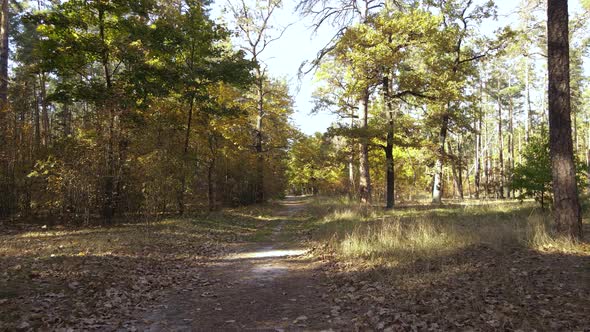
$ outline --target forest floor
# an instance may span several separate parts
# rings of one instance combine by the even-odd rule
[[[223,330],[302,331],[340,330],[431,331],[462,330],[493,331],[590,331],[590,245],[586,242],[571,244],[550,240],[540,226],[544,221],[531,206],[493,202],[482,206],[449,203],[443,207],[408,205],[392,211],[352,206],[343,201],[330,199],[289,198],[283,201],[260,206],[225,210],[204,216],[145,223],[132,223],[109,227],[67,227],[0,223],[0,331],[24,330],[199,331]],[[586,235],[590,232],[585,218]]]

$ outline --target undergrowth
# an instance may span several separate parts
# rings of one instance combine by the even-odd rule
[[[476,204],[463,203],[434,206],[426,204],[396,207],[392,210],[360,205],[343,198],[316,198],[310,204],[310,210],[313,214],[323,216],[315,220],[313,236],[314,240],[325,244],[339,256],[346,260],[379,265],[394,265],[410,263],[420,259],[442,257],[470,247],[486,247],[499,251],[523,249],[581,254],[590,254],[590,249],[587,243],[583,242],[576,243],[569,240],[557,237],[551,231],[551,215],[535,207],[532,202],[519,203],[502,201]],[[589,219],[585,219],[586,226]]]

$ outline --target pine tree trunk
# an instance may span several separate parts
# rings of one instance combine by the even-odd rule
[[[571,125],[571,116],[569,76],[569,50],[568,27],[568,7],[567,0],[548,0],[547,13],[548,51],[548,93],[550,146],[552,166],[554,205],[556,227],[559,233],[570,238],[582,239],[582,227],[581,212],[578,195],[573,157],[573,149]]]
[[[0,34],[0,101],[2,108],[1,112],[2,116],[0,123],[4,126],[6,122],[5,121],[6,108],[8,99],[8,71],[9,49],[9,0],[1,0],[1,11]]]
[[[9,0],[1,0],[0,37],[0,192],[3,193],[0,198],[0,218],[10,216],[12,208],[11,199],[15,192],[14,179],[13,172],[10,165],[8,147],[9,143],[8,118],[8,71],[9,49]]]

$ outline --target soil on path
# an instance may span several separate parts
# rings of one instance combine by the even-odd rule
[[[298,247],[293,244],[279,241],[280,236],[287,223],[294,222],[293,216],[305,209],[305,201],[292,196],[281,203],[282,208],[277,214],[281,219],[275,227],[268,243],[247,243],[239,245],[232,253],[208,261],[203,268],[195,271],[194,284],[188,284],[172,290],[170,296],[154,310],[146,314],[143,320],[146,325],[140,330],[157,331],[221,331],[244,330],[267,331],[317,331],[334,329],[343,330],[345,321],[343,317],[331,315],[335,308],[330,300],[329,289],[322,279],[322,263],[308,254],[306,248]]]

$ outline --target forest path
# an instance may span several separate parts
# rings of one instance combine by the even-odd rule
[[[208,261],[203,268],[195,269],[193,278],[194,284],[178,285],[164,303],[160,303],[155,311],[148,312],[144,319],[146,331],[227,331],[240,330],[273,331],[324,330],[343,323],[343,318],[331,319],[330,311],[339,309],[331,307],[328,288],[322,281],[321,262],[306,254],[307,249],[290,242],[282,241],[288,223],[302,222],[293,217],[306,209],[306,200],[295,197],[290,197],[280,203],[281,207],[275,215],[278,219],[269,240],[262,243],[245,243],[238,245],[232,253]]]

